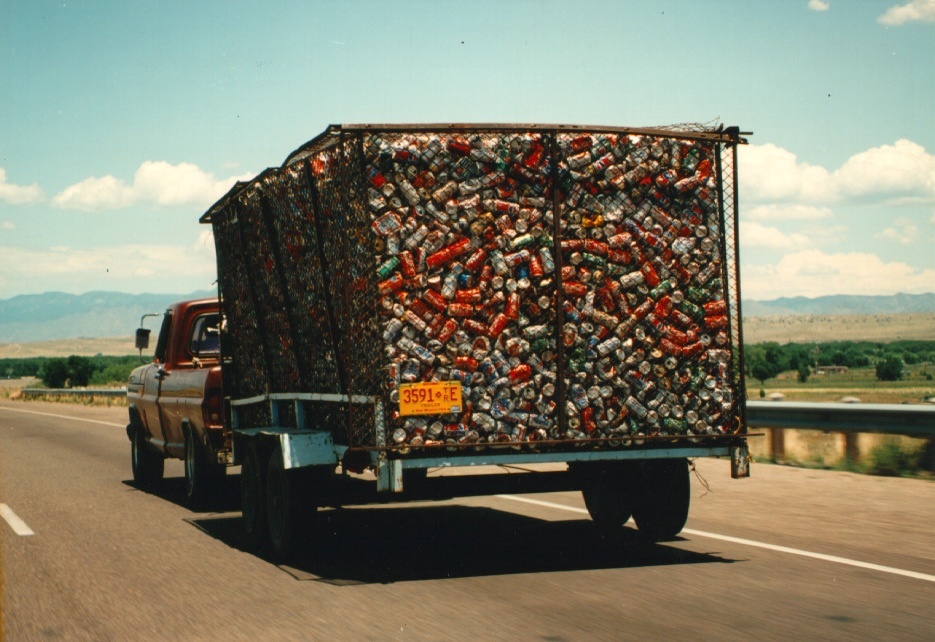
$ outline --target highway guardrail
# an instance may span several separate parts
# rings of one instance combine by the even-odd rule
[[[748,401],[746,407],[748,427],[767,428],[811,429],[832,432],[890,434],[922,438],[935,438],[935,405],[915,404],[883,404],[762,401]]]
[[[74,396],[81,397],[122,397],[126,395],[126,388],[93,388],[58,389],[26,388],[21,391],[23,398],[40,397]]]

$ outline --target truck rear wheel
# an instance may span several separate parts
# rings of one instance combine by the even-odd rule
[[[252,551],[258,551],[264,547],[268,538],[265,508],[265,494],[264,489],[265,473],[261,458],[255,444],[247,444],[241,470],[241,488],[242,522],[244,529],[247,548]]]
[[[633,517],[642,536],[652,541],[657,541],[673,539],[684,528],[688,515],[690,500],[690,479],[687,459],[679,459],[646,460],[643,465],[641,491],[633,507]]]
[[[190,504],[201,507],[208,506],[217,499],[217,494],[220,484],[225,472],[225,468],[209,460],[207,451],[196,440],[194,432],[190,426],[185,428],[185,454],[184,467],[186,487],[186,497]]]
[[[164,458],[150,449],[146,443],[143,428],[138,425],[131,424],[128,430],[131,435],[131,465],[134,482],[139,488],[151,488],[160,482],[164,475]]]
[[[598,470],[588,475],[582,486],[582,495],[588,511],[596,527],[604,538],[612,539],[622,535],[624,525],[631,517],[633,506],[633,473],[630,466],[622,465]]]

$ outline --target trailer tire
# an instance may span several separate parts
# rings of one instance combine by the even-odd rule
[[[634,505],[633,516],[641,535],[651,541],[661,541],[673,539],[684,528],[688,515],[691,491],[689,470],[687,460],[681,458],[646,461],[643,466],[641,491]]]
[[[581,488],[585,505],[596,527],[603,538],[612,540],[620,536],[626,523],[630,518],[633,510],[632,471],[627,467],[618,466],[607,470],[598,471],[588,476]]]
[[[263,462],[256,444],[251,443],[246,444],[241,469],[241,497],[242,521],[247,549],[253,552],[258,552],[264,548],[268,539],[268,532],[265,507],[266,501],[264,485],[265,477]]]
[[[139,424],[130,424],[128,431],[131,436],[131,465],[134,482],[139,488],[152,488],[162,480],[164,475],[164,458],[154,451],[146,444],[143,429]]]
[[[281,446],[277,445],[271,452],[267,469],[266,486],[266,512],[269,536],[269,558],[276,563],[286,560],[292,553],[296,543],[306,524],[306,513],[312,508],[304,501],[305,495],[304,485],[300,479],[302,471],[285,470]]]
[[[205,448],[201,447],[191,426],[185,426],[185,453],[184,466],[186,498],[190,505],[197,507],[209,507],[217,501],[217,496],[222,479],[226,471],[224,467],[210,461]]]

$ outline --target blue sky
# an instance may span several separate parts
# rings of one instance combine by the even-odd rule
[[[47,291],[185,292],[210,288],[215,277],[212,240],[197,218],[234,182],[275,164],[333,122],[518,122],[645,126],[717,120],[755,133],[741,153],[741,275],[744,298],[935,292],[935,0],[640,1],[394,2],[79,1],[9,0],[0,4],[0,298]]]

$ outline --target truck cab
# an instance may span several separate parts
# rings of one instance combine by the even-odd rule
[[[142,486],[152,485],[162,480],[165,458],[183,459],[185,463],[186,493],[189,500],[196,503],[209,499],[224,473],[230,452],[230,439],[224,428],[220,361],[220,331],[221,317],[217,298],[178,302],[165,311],[151,362],[134,369],[129,378],[127,392],[129,419],[127,431],[131,444],[131,461],[135,482]],[[137,344],[141,351],[148,346],[149,330],[141,327],[137,332]]]

